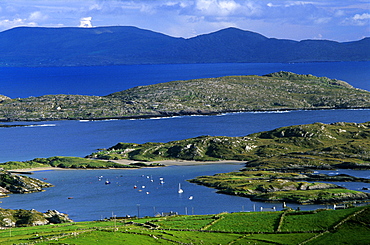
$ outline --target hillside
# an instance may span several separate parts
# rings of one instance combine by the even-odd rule
[[[249,212],[223,213],[212,215],[179,215],[164,217],[154,217],[123,219],[117,219],[113,218],[99,221],[67,223],[54,225],[27,227],[20,227],[0,230],[0,243],[5,245],[30,243],[49,244],[106,244],[108,240],[110,244],[165,244],[283,244],[287,245],[306,244],[368,244],[369,238],[370,211],[368,206],[338,210],[295,211],[290,209],[276,212]]]
[[[324,77],[317,77],[310,75],[300,75],[288,72],[279,72],[261,76],[233,76],[182,81],[176,81],[145,86],[140,86],[105,96],[59,95],[46,95],[38,97],[11,99],[5,97],[0,103],[0,121],[27,121],[73,119],[92,119],[158,117],[180,115],[213,114],[228,112],[276,110],[357,108],[370,108],[370,92],[354,88],[346,82]]]
[[[370,122],[365,123],[338,123],[328,124],[318,123],[285,127],[241,137],[209,136],[204,136],[165,143],[147,143],[143,144],[125,143],[120,143],[106,150],[91,154],[89,157],[107,159],[127,159],[143,161],[153,161],[167,159],[176,159],[205,161],[220,160],[237,160],[248,161],[246,165],[247,169],[291,171],[301,171],[313,169],[332,169],[339,168],[370,169],[370,128]]]
[[[268,38],[260,34],[235,28],[229,28],[187,39],[173,37],[151,31],[129,26],[114,26],[110,27],[86,28],[58,28],[20,27],[0,32],[0,66],[86,66],[103,65],[193,63],[267,62],[306,62],[329,61],[361,61],[370,60],[370,38],[365,38],[359,41],[347,42],[342,43],[328,40],[308,40],[298,41]]]

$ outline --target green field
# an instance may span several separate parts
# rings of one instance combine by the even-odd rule
[[[93,221],[29,227],[7,228],[0,230],[0,244],[123,244],[225,244],[337,244],[369,244],[370,238],[370,206],[337,210],[294,211],[235,213],[223,213],[215,215],[201,215],[158,217],[147,217],[142,219]]]

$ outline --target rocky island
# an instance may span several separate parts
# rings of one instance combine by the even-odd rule
[[[11,99],[5,96],[0,98],[0,121],[34,121],[57,120],[76,120],[145,118],[156,117],[164,117],[180,115],[200,115],[217,114],[229,112],[260,111],[295,110],[370,108],[370,92],[355,88],[345,82],[334,79],[309,75],[300,75],[289,72],[277,72],[263,76],[233,76],[182,81],[177,81],[137,87],[104,96],[64,95],[47,95],[35,97]]]
[[[221,174],[210,176],[201,176],[191,180],[191,182],[215,188],[221,193],[248,197],[255,201],[261,201],[286,202],[304,204],[313,204],[340,203],[346,201],[353,201],[370,200],[370,193],[349,190],[337,185],[328,183],[312,182],[321,179],[323,181],[340,181],[344,179],[337,176],[320,175],[320,179],[314,175],[301,174],[297,173],[284,173],[272,171],[250,171],[244,170],[244,171]],[[357,179],[358,181],[370,183],[370,179]],[[349,182],[352,176],[347,176]],[[355,177],[352,177],[352,180],[356,181]]]

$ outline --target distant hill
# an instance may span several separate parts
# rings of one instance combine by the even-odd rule
[[[142,64],[187,63],[266,62],[305,62],[328,61],[370,61],[370,37],[358,41],[348,42],[339,42],[323,40],[310,40],[298,41],[268,38],[260,34],[235,28],[229,28],[187,39],[173,37],[151,31],[128,26],[122,27],[114,27],[82,28],[58,28],[20,27],[0,32],[0,66],[70,66],[103,65]]]
[[[47,95],[36,97],[9,99],[4,98],[0,103],[0,121],[28,121],[74,119],[140,118],[174,116],[179,115],[216,114],[228,112],[307,109],[329,109],[370,108],[370,92],[354,88],[346,82],[328,78],[309,75],[299,75],[288,72],[279,72],[261,76],[233,76],[168,82],[146,86],[140,86],[105,96],[59,95]]]

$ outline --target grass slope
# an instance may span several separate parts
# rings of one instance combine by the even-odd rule
[[[143,144],[127,143],[120,143],[108,149],[91,154],[89,157],[105,159],[127,159],[143,161],[152,161],[170,159],[197,160],[201,161],[216,160],[239,160],[248,161],[246,167],[250,169],[271,170],[290,170],[347,168],[370,169],[370,147],[368,143],[370,139],[370,122],[365,123],[338,123],[328,124],[318,123],[285,127],[269,131],[257,133],[242,137],[208,136],[204,136],[165,143],[147,143]]]
[[[51,225],[15,228],[0,230],[0,243],[5,245],[25,243],[30,244],[125,244],[244,244],[252,243],[261,244],[368,244],[370,231],[370,211],[368,206],[341,210],[291,211],[269,212],[233,213],[223,213],[214,215],[177,216],[128,220],[113,220],[70,223]]]
[[[178,81],[137,87],[105,96],[61,95],[49,95],[17,99],[2,98],[0,105],[0,120],[7,121],[28,121],[70,119],[99,119],[182,115],[203,114],[212,114],[226,112],[262,110],[320,109],[353,108],[370,108],[370,92],[354,88],[345,82],[324,77],[317,77],[310,75],[299,75],[288,72],[278,72],[263,76],[236,76]]]

